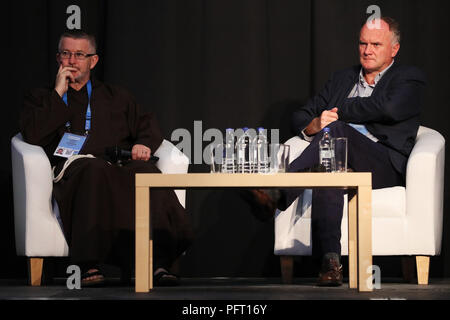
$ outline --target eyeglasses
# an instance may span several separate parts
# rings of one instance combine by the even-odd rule
[[[88,54],[81,52],[77,52],[61,51],[63,52],[58,52],[58,56],[59,55],[61,59],[70,59],[72,56],[73,55],[76,60],[84,60],[88,57],[90,57],[95,55],[97,54]]]

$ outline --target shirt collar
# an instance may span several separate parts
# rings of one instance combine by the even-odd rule
[[[375,87],[378,82],[382,77],[394,63],[395,60],[393,60],[390,65],[377,75],[374,80],[374,84],[368,84],[365,79],[364,76],[363,68],[361,68],[359,75],[359,81],[361,85],[365,87],[369,86],[373,88]]]

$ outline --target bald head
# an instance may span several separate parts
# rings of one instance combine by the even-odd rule
[[[363,28],[365,27],[369,29],[375,29],[388,26],[390,33],[391,31],[392,37],[392,43],[395,44],[397,43],[400,44],[401,35],[399,23],[394,19],[389,17],[380,17],[382,18],[369,20],[361,27]]]

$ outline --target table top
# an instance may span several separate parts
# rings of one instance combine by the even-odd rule
[[[184,188],[207,187],[308,187],[350,187],[371,186],[371,172],[325,173],[297,172],[295,173],[257,174],[245,174],[237,173],[233,174],[227,173],[197,173],[175,174],[147,173],[142,173],[136,174],[136,187],[157,187]]]

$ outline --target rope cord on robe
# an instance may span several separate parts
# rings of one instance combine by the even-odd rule
[[[93,155],[89,154],[85,155],[75,155],[68,158],[64,164],[62,169],[58,175],[58,176],[55,177],[55,167],[52,168],[52,172],[53,182],[55,183],[59,182],[62,178],[66,169],[68,168],[70,164],[76,160],[83,158],[95,158]]]

